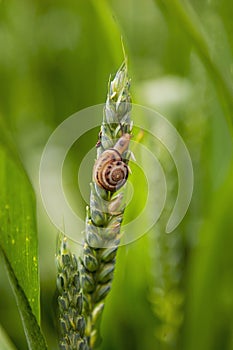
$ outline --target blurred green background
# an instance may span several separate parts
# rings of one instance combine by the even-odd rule
[[[131,89],[133,102],[154,108],[172,122],[183,138],[192,158],[195,181],[193,195],[189,210],[179,227],[169,236],[164,233],[165,224],[173,205],[177,191],[177,176],[175,168],[166,152],[157,143],[145,138],[143,142],[157,155],[165,170],[169,191],[164,211],[158,223],[142,239],[119,249],[115,276],[111,293],[107,299],[102,325],[103,340],[100,350],[170,350],[233,350],[233,164],[232,153],[233,89],[233,2],[228,0],[194,0],[190,1],[146,0],[111,1],[97,0],[46,0],[0,0],[0,7],[0,155],[14,158],[13,153],[19,153],[37,195],[37,216],[41,288],[41,307],[42,327],[50,349],[58,349],[54,310],[56,230],[47,217],[39,198],[38,183],[39,163],[43,148],[50,134],[62,121],[77,111],[105,100],[109,75],[115,73],[123,59],[121,40],[122,35],[129,62],[129,73],[132,83]],[[23,350],[27,347],[16,304],[1,261],[0,272],[0,322],[18,349]],[[95,145],[97,136],[94,131],[88,138],[81,139],[83,151]],[[77,197],[78,202],[85,216],[85,202]],[[133,214],[133,208],[126,211],[127,221]]]

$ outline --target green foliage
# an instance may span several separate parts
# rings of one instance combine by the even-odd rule
[[[0,161],[1,165],[0,182],[0,220],[1,224],[0,229],[0,248],[10,281],[17,303],[22,321],[29,349],[45,349],[47,348],[39,327],[40,321],[40,290],[38,264],[38,243],[36,223],[36,210],[34,194],[29,180],[18,157],[16,152],[12,152],[15,144],[8,142],[7,137],[2,143],[5,148],[0,150]],[[3,134],[7,131],[2,129]]]
[[[38,247],[37,240],[37,234],[35,212],[35,201],[32,189],[29,181],[25,173],[23,173],[23,168],[19,169],[5,153],[1,150],[0,162],[1,162],[0,185],[1,189],[0,202],[0,218],[1,222],[0,233],[0,242],[1,248],[11,264],[19,284],[26,294],[34,314],[39,322],[40,318],[39,287],[38,264],[38,256],[37,251]]]
[[[169,189],[166,209],[160,221],[146,236],[134,243],[118,250],[112,291],[106,301],[101,332],[104,336],[100,350],[139,349],[158,350],[229,350],[233,348],[233,330],[232,277],[233,273],[232,244],[232,165],[233,161],[232,132],[232,114],[233,4],[230,0],[195,1],[181,0],[77,1],[1,0],[0,5],[0,130],[0,245],[7,259],[13,287],[24,311],[29,312],[27,331],[32,326],[39,331],[40,317],[38,269],[38,240],[39,236],[42,292],[42,325],[50,349],[57,349],[57,338],[52,319],[52,300],[55,284],[55,267],[54,259],[56,234],[48,223],[40,204],[36,210],[34,194],[28,174],[38,194],[37,174],[42,150],[49,135],[58,124],[72,113],[87,106],[104,102],[109,74],[115,72],[122,60],[121,35],[125,44],[128,56],[134,102],[151,106],[163,114],[177,127],[191,154],[194,169],[195,183],[191,205],[183,222],[168,238],[163,231],[163,223],[172,207],[177,190],[176,173],[170,159],[148,135],[143,135],[141,142],[157,155],[167,174]],[[0,304],[0,322],[14,344],[13,346],[4,331],[0,330],[0,348],[12,350],[15,344],[19,350],[26,350],[25,338],[20,331],[17,308],[8,289],[9,284],[3,272],[4,259],[1,259]],[[125,221],[130,222],[145,204],[145,185],[137,186],[136,203],[131,202],[125,211]],[[96,143],[97,133],[91,133],[79,140],[83,153]],[[84,263],[93,271],[96,267],[96,256],[87,249]],[[102,311],[102,303],[95,313],[97,324]],[[155,194],[160,191],[155,179],[153,190]],[[81,200],[74,195],[71,200],[78,205]],[[111,271],[104,271],[100,278],[105,278]],[[132,166],[133,174],[141,174]],[[107,253],[101,259],[108,259]]]
[[[156,3],[165,9],[169,19],[171,15],[174,20],[174,24],[179,26],[188,40],[190,40],[197,51],[206,69],[214,83],[215,87],[218,93],[220,101],[224,109],[224,114],[229,124],[231,131],[233,122],[231,113],[233,105],[232,99],[233,93],[233,85],[229,75],[230,66],[229,68],[230,61],[227,66],[223,65],[221,60],[219,60],[219,51],[214,48],[214,43],[212,42],[211,33],[207,34],[207,30],[213,28],[205,28],[201,20],[199,20],[191,5],[186,1],[175,0],[171,2],[166,0],[155,0]],[[216,19],[216,28],[219,24]]]
[[[25,294],[18,281],[13,270],[9,261],[5,253],[3,253],[6,267],[11,285],[15,295],[18,307],[22,321],[25,333],[27,339],[28,347],[31,350],[33,349],[38,350],[42,349],[46,350],[47,348],[46,344],[37,321],[31,309],[29,302],[29,300]]]
[[[233,223],[231,218],[233,197],[233,185],[232,181],[233,171],[231,166],[224,183],[214,195],[209,214],[205,223],[201,229],[200,242],[191,259],[189,271],[187,294],[189,302],[187,305],[184,339],[184,349],[224,349],[232,349],[232,330],[233,322],[231,313],[233,305],[230,295],[233,285],[231,276],[233,271],[232,252],[232,245],[233,241],[232,237]],[[195,334],[200,335],[196,340]],[[198,255],[199,259],[194,258]]]
[[[8,337],[5,331],[2,327],[1,325],[0,328],[0,345],[2,350],[16,350],[16,349]]]

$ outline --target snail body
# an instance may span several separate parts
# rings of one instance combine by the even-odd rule
[[[124,185],[128,177],[129,170],[127,164],[122,160],[122,155],[127,149],[129,144],[130,138],[130,134],[124,134],[117,142],[114,148],[108,149],[104,151],[96,161],[93,171],[93,178],[96,183],[102,188],[108,191],[114,192]]]

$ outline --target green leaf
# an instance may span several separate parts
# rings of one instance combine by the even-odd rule
[[[22,166],[18,166],[0,147],[0,238],[0,246],[4,253],[24,294],[27,298],[33,313],[36,318],[38,323],[40,323],[39,285],[38,262],[38,247],[36,227],[36,211],[34,194],[30,183],[25,172],[23,170]]]
[[[11,158],[20,166],[21,166],[21,162],[14,143],[12,139],[12,136],[6,125],[5,121],[0,113],[0,128],[1,132],[0,145],[4,147],[4,148],[8,153]]]
[[[46,344],[35,316],[34,315],[28,300],[15,275],[11,265],[4,251],[2,250],[10,282],[15,295],[20,314],[22,321],[29,348],[33,350],[39,350],[48,349]]]
[[[232,101],[233,91],[232,79],[230,79],[229,68],[222,64],[222,60],[218,61],[219,52],[217,51],[213,54],[211,47],[217,44],[210,41],[210,35],[207,36],[202,23],[190,2],[177,0],[170,1],[168,0],[154,0],[156,4],[158,4],[167,15],[169,15],[182,30],[184,34],[189,41],[195,48],[216,88],[222,108],[223,108],[225,117],[232,134],[233,136],[233,128],[232,109],[233,105]]]
[[[16,350],[15,346],[13,344],[9,338],[5,331],[0,324],[0,349],[3,350]]]

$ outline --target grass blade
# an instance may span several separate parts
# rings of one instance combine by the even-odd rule
[[[33,312],[37,319],[38,323],[40,322],[39,290],[38,257],[38,248],[35,213],[36,209],[34,195],[31,185],[27,177],[22,168],[17,166],[7,156],[0,148],[0,166],[1,170],[0,175],[0,245],[11,265],[15,275],[18,281],[29,301]]]
[[[0,349],[3,350],[16,350],[16,348],[11,341],[5,331],[0,324]]]
[[[178,0],[168,1],[170,0],[154,0],[163,10],[167,14],[176,20],[177,24],[183,31],[187,38],[194,46],[212,80],[213,81],[221,103],[224,110],[226,119],[232,135],[233,135],[233,122],[232,118],[233,98],[233,86],[225,67],[215,59],[217,58],[211,54],[210,45],[210,41],[206,33],[203,28],[202,24],[191,5],[187,2],[182,2]]]
[[[16,277],[13,269],[4,251],[2,249],[4,259],[8,274],[10,282],[16,298],[16,300],[22,321],[29,348],[33,350],[40,350],[47,349],[47,347],[36,318],[33,313],[31,307],[27,298]]]

